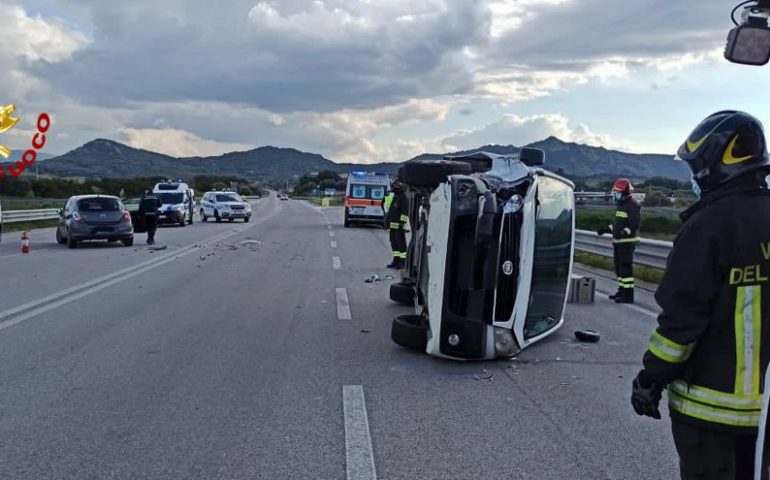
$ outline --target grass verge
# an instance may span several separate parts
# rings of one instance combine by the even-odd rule
[[[612,259],[598,255],[589,253],[576,251],[574,260],[578,263],[597,268],[614,272],[614,263]],[[638,265],[634,265],[634,277],[640,280],[656,284],[660,283],[662,279],[664,271],[656,268]]]
[[[292,197],[298,199],[305,200],[313,204],[318,206],[322,206],[322,198],[318,197]],[[344,199],[335,197],[336,198],[330,198],[330,202],[329,207],[339,207],[344,205]]]
[[[48,219],[50,220],[45,220],[21,222],[5,223],[3,225],[3,234],[28,230],[47,228],[55,227],[58,223],[58,219]]]

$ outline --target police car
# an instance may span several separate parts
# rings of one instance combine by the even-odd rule
[[[238,195],[234,192],[226,191],[209,191],[204,194],[200,203],[200,211],[201,221],[206,222],[209,217],[213,217],[218,224],[224,219],[231,221],[242,218],[244,222],[249,222],[252,212],[251,206]]]
[[[159,211],[158,224],[177,224],[183,227],[187,224],[193,224],[193,215],[195,210],[194,191],[185,183],[180,180],[175,182],[169,181],[157,183],[153,189],[153,194],[160,200],[161,204]]]
[[[415,314],[396,317],[392,322],[391,337],[397,344],[439,357],[470,360],[508,357],[555,332],[563,323],[574,248],[574,186],[570,181],[543,169],[544,155],[543,150],[523,148],[518,155],[475,154],[461,157],[407,162],[399,171],[399,180],[405,185],[410,204],[410,219],[413,229],[403,282],[391,285],[391,300],[415,306]]]

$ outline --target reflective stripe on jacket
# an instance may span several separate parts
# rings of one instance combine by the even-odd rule
[[[639,203],[632,197],[628,197],[618,204],[612,226],[613,243],[617,244],[628,243],[637,243],[640,241],[639,232],[641,221],[640,213],[641,207]]]

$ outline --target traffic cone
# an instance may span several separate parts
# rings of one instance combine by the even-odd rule
[[[21,253],[24,254],[29,254],[30,252],[29,238],[28,231],[24,231],[22,234],[21,239],[22,240],[21,245]]]

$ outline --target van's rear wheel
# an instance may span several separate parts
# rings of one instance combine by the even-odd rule
[[[427,344],[428,323],[426,317],[419,315],[401,315],[393,319],[391,331],[391,338],[396,344],[415,351],[425,352]]]
[[[472,169],[469,163],[463,162],[447,160],[416,160],[405,163],[399,168],[398,175],[399,181],[411,186],[420,187],[436,187],[441,183],[446,182],[448,177],[455,174],[468,174],[472,173]]]
[[[349,228],[350,226],[350,222],[348,213],[347,209],[345,209],[344,218],[344,226],[345,228]]]
[[[205,214],[203,209],[201,209],[200,212],[201,221],[204,222],[208,221],[207,220],[207,216]]]
[[[390,286],[390,299],[395,302],[407,305],[414,305],[415,290],[413,286],[402,284],[404,283],[395,283]]]

